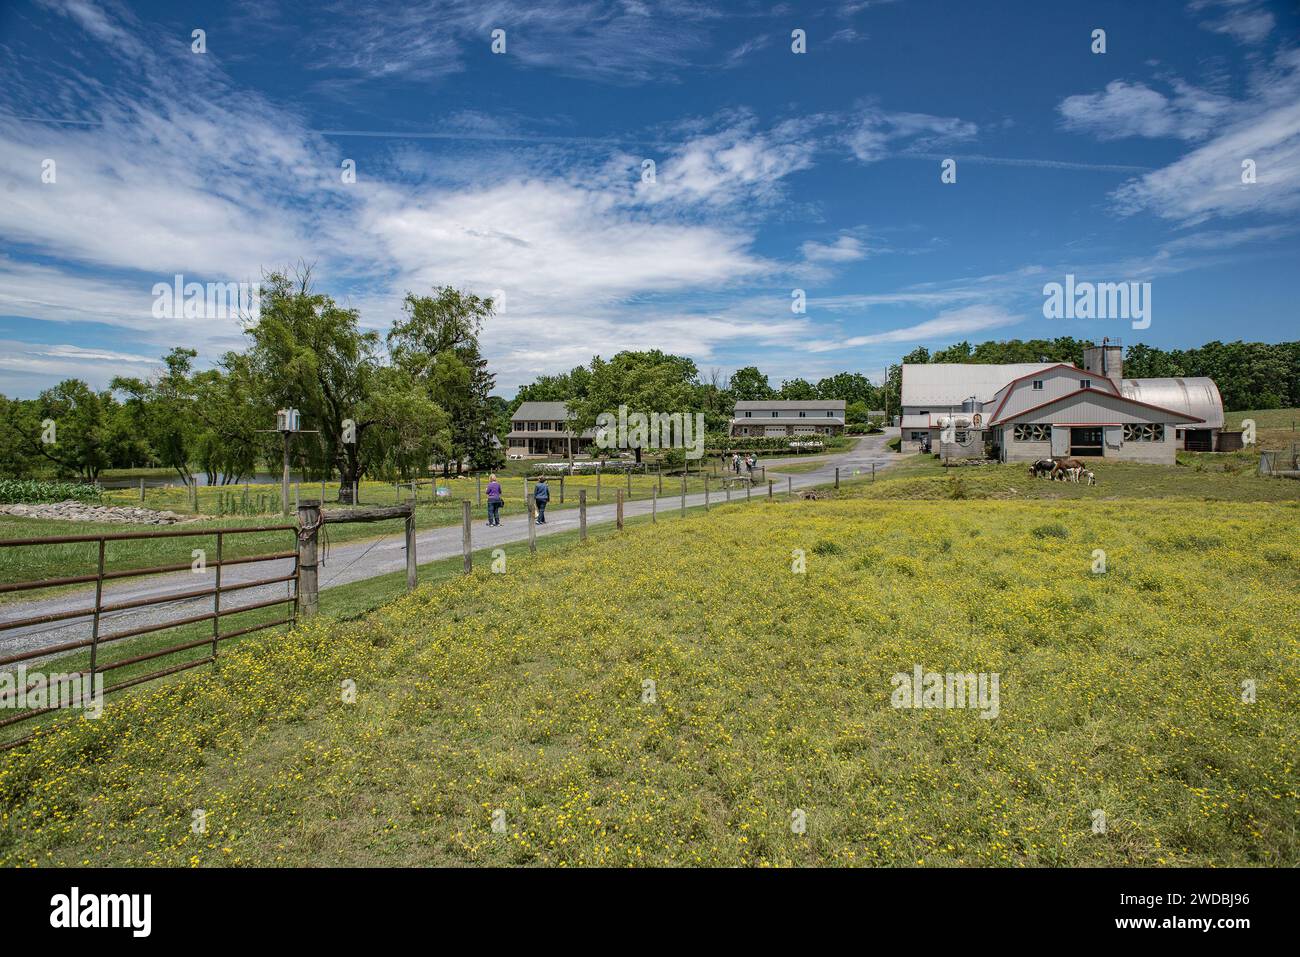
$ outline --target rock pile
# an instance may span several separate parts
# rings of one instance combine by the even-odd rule
[[[92,505],[72,500],[57,503],[0,505],[0,512],[20,517],[70,521],[157,525],[166,525],[188,520],[188,517],[168,510],[160,511],[137,507]]]

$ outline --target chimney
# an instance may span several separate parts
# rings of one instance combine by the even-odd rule
[[[1118,339],[1113,340],[1107,337],[1102,339],[1100,344],[1084,346],[1084,371],[1110,379],[1118,391],[1122,391],[1123,368],[1122,345]]]

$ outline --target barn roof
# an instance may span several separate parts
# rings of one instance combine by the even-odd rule
[[[904,363],[902,370],[902,403],[903,407],[958,406],[973,395],[982,402],[991,399],[996,392],[1013,380],[1059,365],[1055,362],[994,364],[984,363]]]
[[[1225,423],[1223,404],[1217,385],[1209,377],[1191,377],[1187,378],[1159,378],[1123,379],[1121,391],[1124,397],[1156,406],[1181,412],[1204,421],[1204,429],[1222,429]]]

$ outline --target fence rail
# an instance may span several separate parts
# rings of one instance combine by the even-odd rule
[[[0,549],[80,543],[98,544],[95,574],[1,584],[0,592],[10,593],[94,582],[96,595],[91,605],[0,621],[0,632],[86,618],[91,620],[91,637],[32,648],[0,657],[0,667],[89,648],[89,668],[58,675],[57,690],[44,680],[15,689],[13,696],[0,696],[0,708],[7,708],[37,689],[58,702],[28,709],[0,719],[0,729],[87,702],[65,702],[61,690],[70,683],[86,681],[96,697],[216,661],[220,642],[265,629],[294,624],[298,615],[299,549],[248,556],[223,558],[224,539],[232,535],[285,531],[297,533],[298,526],[290,524],[217,529],[189,529],[0,540]],[[204,568],[213,568],[214,581],[211,587],[173,591],[113,602],[104,601],[104,582],[192,569],[192,562],[117,569],[106,568],[106,544],[116,542],[187,537],[215,537],[215,561],[204,561]],[[99,661],[100,649],[126,639],[211,621],[211,635],[107,662]],[[212,597],[211,610],[157,621],[106,634],[101,630],[105,614],[207,598]],[[210,650],[206,655],[104,686],[103,676],[126,667],[205,647]],[[222,570],[233,566],[287,559],[294,561],[291,573],[222,584]],[[222,595],[275,584],[292,585],[289,595],[223,608]],[[234,615],[277,606],[288,606],[284,617],[222,632],[222,620]],[[1,751],[27,742],[45,729],[39,729],[23,737],[0,744]]]

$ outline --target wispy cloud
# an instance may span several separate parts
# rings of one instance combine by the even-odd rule
[[[957,118],[907,112],[889,112],[873,106],[866,106],[858,110],[844,139],[856,158],[865,163],[874,162],[884,158],[894,151],[909,150],[927,150],[939,145],[959,142],[973,139],[978,132],[977,124]]]

